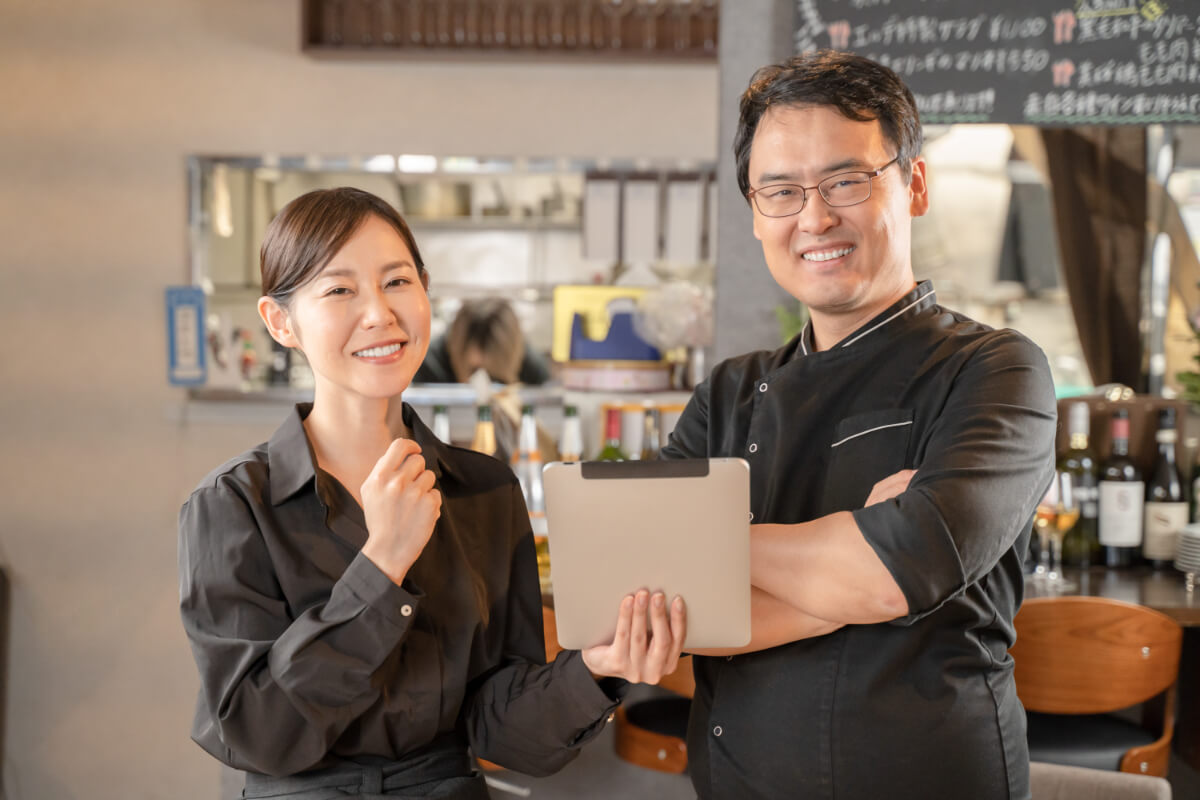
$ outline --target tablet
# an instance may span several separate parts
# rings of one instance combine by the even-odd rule
[[[665,592],[669,602],[677,593],[687,602],[688,624],[685,648],[735,647],[747,644],[751,637],[749,553],[749,464],[741,458],[613,462],[553,462],[544,468],[545,502],[558,643],[566,649],[580,649],[611,641],[621,599],[640,588]]]

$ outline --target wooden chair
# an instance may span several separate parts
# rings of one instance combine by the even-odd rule
[[[660,687],[672,691],[673,695],[640,701],[618,707],[615,717],[614,747],[619,757],[633,764],[664,772],[681,773],[686,769],[686,727],[690,703],[695,688],[690,655],[680,659],[677,669],[658,683]],[[543,606],[543,617],[547,660],[553,660],[562,649],[557,642],[556,618],[553,609]],[[483,761],[485,769],[495,766]]]
[[[1181,626],[1163,614],[1141,606],[1104,598],[1071,596],[1027,599],[1015,619],[1017,641],[1010,651],[1014,659],[1017,693],[1028,713],[1030,758],[1035,761],[1161,776],[1166,776],[1174,724],[1174,697],[1182,640]],[[1128,710],[1141,710],[1141,724],[1129,718]]]
[[[618,756],[629,763],[659,771],[673,773],[684,773],[687,766],[686,731],[695,684],[692,668],[692,656],[681,657],[675,670],[660,680],[657,687],[670,691],[659,696],[628,703],[618,708],[614,722],[615,728],[614,747]]]

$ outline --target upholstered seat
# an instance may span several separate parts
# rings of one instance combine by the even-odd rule
[[[1102,770],[1119,770],[1122,759],[1130,749],[1152,745],[1156,737],[1137,724],[1108,714],[1082,715],[1062,715],[1028,712],[1029,723],[1028,734],[1029,748],[1039,761]]]
[[[1030,780],[1033,800],[1171,800],[1172,794],[1170,784],[1162,778],[1052,764],[1033,762],[1030,766]]]

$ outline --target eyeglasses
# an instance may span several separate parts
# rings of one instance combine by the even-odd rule
[[[898,162],[899,155],[876,170],[843,172],[826,178],[815,186],[805,187],[795,184],[774,184],[752,189],[747,193],[762,216],[775,218],[791,216],[800,213],[807,204],[807,192],[816,189],[828,205],[834,207],[852,206],[864,202],[871,197],[872,189],[871,179],[879,176],[889,167]]]

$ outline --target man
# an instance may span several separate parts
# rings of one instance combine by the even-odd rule
[[[740,185],[752,206],[754,230],[774,280],[810,309],[810,322],[799,336],[776,352],[758,352],[727,360],[698,388],[663,453],[667,457],[744,457],[751,465],[753,641],[741,650],[703,651],[695,662],[697,685],[688,735],[690,772],[700,798],[898,798],[991,800],[1029,798],[1025,721],[1012,676],[1013,617],[1022,598],[1022,554],[1026,552],[1033,511],[1052,474],[1056,414],[1052,383],[1043,353],[1019,333],[991,329],[938,305],[931,284],[914,280],[910,243],[911,219],[929,208],[920,123],[912,94],[892,71],[852,54],[822,52],[761,69],[744,95],[735,147]]]

